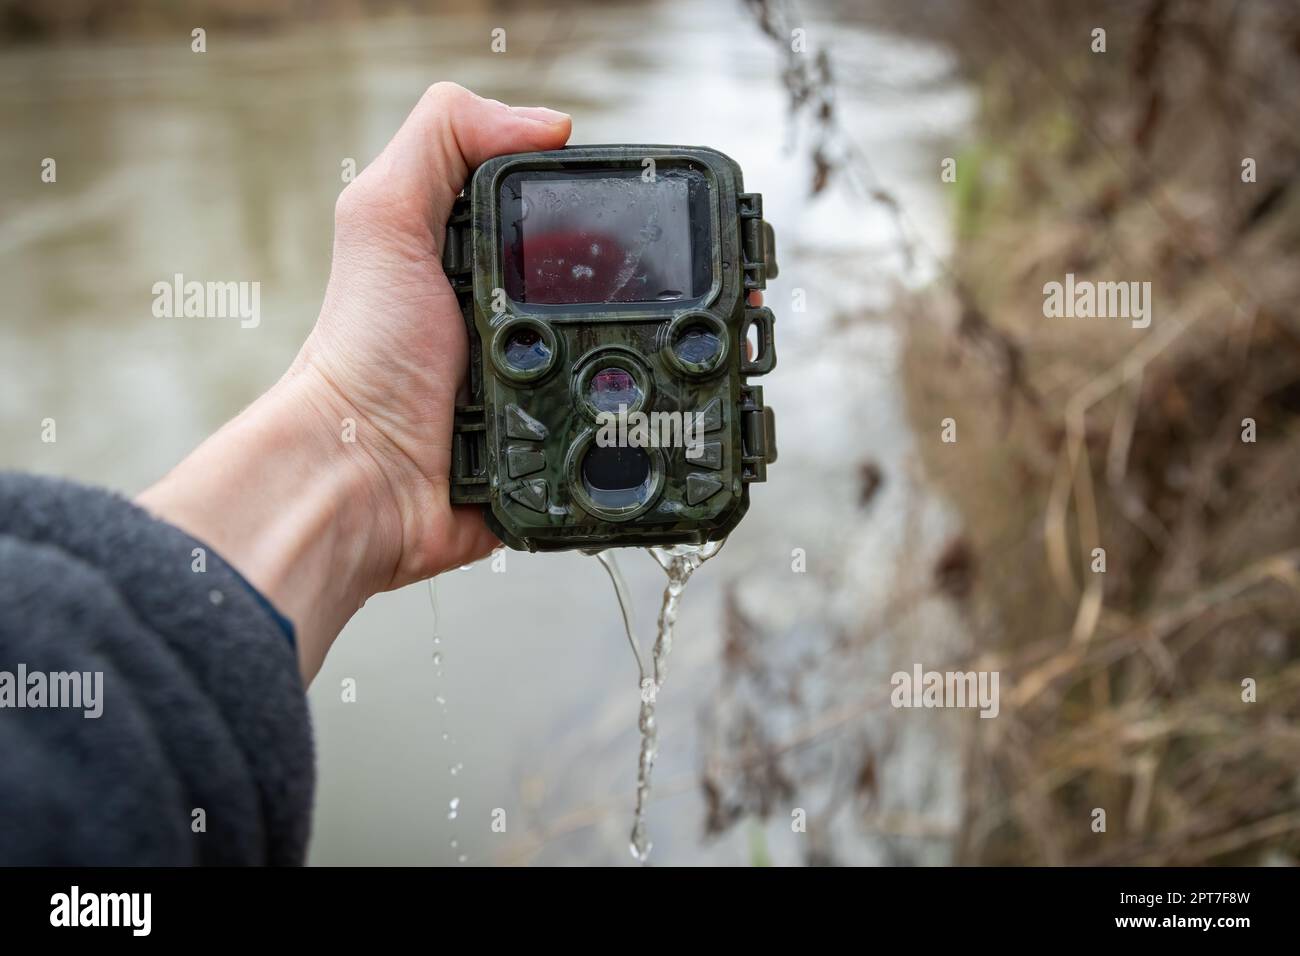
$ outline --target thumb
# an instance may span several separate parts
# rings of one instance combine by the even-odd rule
[[[355,231],[371,240],[384,235],[419,242],[425,250],[431,237],[440,248],[450,207],[472,170],[491,157],[509,153],[559,148],[566,142],[572,128],[569,115],[540,107],[511,107],[494,100],[484,99],[454,83],[442,82],[430,87],[383,151],[340,195],[335,216],[340,238]]]

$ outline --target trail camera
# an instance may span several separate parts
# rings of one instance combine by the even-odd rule
[[[469,402],[456,408],[452,454],[451,500],[459,504],[482,504],[491,529],[512,549],[545,550],[701,543],[728,535],[748,510],[749,484],[765,480],[767,465],[776,460],[773,416],[751,379],[774,368],[773,313],[746,300],[776,274],[771,227],[763,220],[760,194],[743,192],[742,173],[735,161],[712,149],[672,146],[592,146],[497,157],[479,167],[451,215],[442,262],[463,309],[470,341]],[[752,355],[745,347],[753,329]]]

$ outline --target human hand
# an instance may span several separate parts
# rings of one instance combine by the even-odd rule
[[[341,626],[371,594],[408,584],[485,555],[499,543],[486,527],[478,507],[452,507],[449,498],[452,428],[456,396],[467,372],[467,335],[458,303],[440,264],[450,206],[473,168],[495,155],[561,147],[570,135],[570,117],[544,108],[513,108],[477,96],[454,84],[438,83],[427,91],[388,146],[339,196],[331,274],[319,320],[290,369],[278,384],[140,497],[141,505],[212,545],[296,623],[304,677],[311,679]]]
[[[483,556],[499,544],[482,522],[481,508],[453,508],[448,500],[453,408],[467,368],[467,338],[460,307],[440,264],[447,219],[454,200],[474,168],[497,154],[558,148],[569,138],[570,117],[544,108],[513,108],[479,97],[452,83],[441,83],[431,87],[385,150],[345,189],[338,199],[332,272],[320,317],[294,368],[321,381],[357,420],[357,442],[373,457],[392,497],[390,506],[400,530],[400,543],[387,587],[398,587]]]

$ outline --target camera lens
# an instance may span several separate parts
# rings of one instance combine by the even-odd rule
[[[592,406],[599,412],[617,412],[620,406],[625,406],[630,409],[636,406],[642,397],[642,392],[632,374],[624,369],[615,367],[608,367],[597,372],[592,376],[588,389],[588,398]]]
[[[708,366],[714,362],[722,350],[723,340],[715,331],[702,325],[691,325],[684,329],[677,337],[673,345],[673,351],[682,362],[695,366]]]
[[[722,319],[708,311],[696,310],[677,315],[668,326],[661,354],[669,366],[690,378],[716,375],[725,368],[725,360],[729,350],[729,329]]]
[[[616,509],[637,506],[645,501],[651,487],[651,460],[645,449],[637,447],[603,447],[593,444],[584,455],[581,468],[583,484],[593,503],[602,508]]]
[[[525,326],[511,332],[505,343],[504,356],[507,363],[512,367],[520,371],[531,371],[546,365],[552,355],[541,334],[535,329]]]

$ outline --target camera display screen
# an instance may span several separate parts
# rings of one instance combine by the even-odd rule
[[[592,173],[521,172],[506,177],[501,192],[502,257],[507,295],[516,302],[543,305],[621,303],[680,303],[705,295],[711,283],[711,254],[707,180],[693,169],[667,169],[647,182],[638,169]]]

